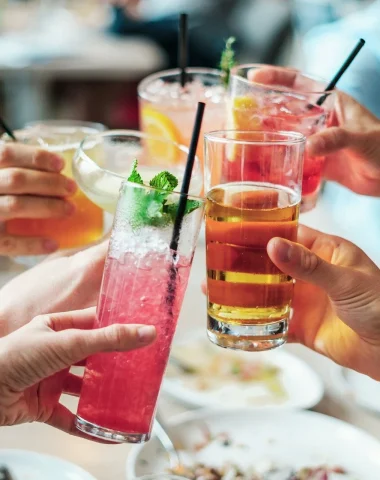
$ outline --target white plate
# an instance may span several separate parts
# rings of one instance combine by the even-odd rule
[[[332,386],[335,392],[339,397],[343,396],[349,401],[354,402],[364,408],[380,414],[380,383],[367,376],[352,370],[334,365],[332,369]]]
[[[173,354],[183,357],[184,347],[196,345],[192,358],[195,366],[197,362],[207,361],[207,355],[227,356],[225,355],[237,356],[253,362],[262,362],[276,367],[280,369],[279,379],[281,387],[285,395],[281,398],[273,394],[264,383],[258,382],[224,381],[213,390],[200,390],[195,387],[191,376],[181,375],[173,377],[169,376],[169,369],[163,383],[163,392],[188,405],[196,407],[231,408],[244,407],[261,409],[271,407],[301,409],[311,408],[320,402],[323,396],[324,390],[323,382],[317,375],[304,361],[282,349],[259,353],[241,352],[226,350],[212,344],[206,340],[200,338],[173,346]],[[170,367],[173,372],[176,369]]]
[[[355,480],[378,480],[380,469],[380,442],[366,433],[337,419],[313,412],[293,412],[273,411],[261,412],[256,410],[240,409],[236,411],[200,411],[179,416],[171,422],[173,432],[186,449],[190,449],[202,440],[203,436],[202,426],[207,427],[213,436],[226,432],[232,441],[232,446],[225,447],[221,443],[212,445],[197,453],[196,460],[211,466],[219,467],[226,463],[230,462],[243,468],[254,467],[269,461],[274,461],[278,464],[299,468],[318,465],[341,466],[354,475]],[[167,458],[157,438],[153,436],[150,442],[132,449],[127,460],[126,472],[128,479],[147,474],[165,471],[168,467]]]
[[[97,480],[83,469],[73,464],[55,457],[34,452],[14,449],[0,449],[0,466],[4,466],[8,468],[15,479],[16,480]]]

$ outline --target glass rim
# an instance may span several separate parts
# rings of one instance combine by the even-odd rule
[[[234,143],[240,145],[290,145],[305,144],[306,140],[306,136],[298,132],[292,131],[263,131],[241,130],[217,130],[206,133],[204,136],[207,141],[211,141],[217,143],[224,143],[222,144]],[[267,135],[278,138],[273,140],[263,140],[239,139],[225,136],[229,134],[233,135],[246,134],[252,135],[259,134],[264,136]]]
[[[292,92],[300,94],[309,95],[331,95],[336,89],[324,90],[302,91],[289,87],[278,85],[270,85],[248,80],[248,79],[238,74],[238,69],[243,69],[247,70],[253,68],[258,68],[269,67],[288,72],[296,72],[301,76],[307,79],[322,82],[327,85],[328,81],[321,77],[315,75],[309,74],[298,69],[293,67],[286,67],[274,65],[255,63],[244,63],[246,64],[235,65],[231,70],[231,76],[237,78],[241,81],[248,85],[257,85],[266,89],[278,92]]]
[[[134,187],[140,185],[133,182],[129,182],[126,177],[110,170],[99,166],[97,163],[88,156],[84,148],[86,142],[91,142],[98,138],[104,139],[110,137],[129,137],[146,138],[174,145],[183,153],[188,154],[189,149],[184,145],[157,137],[138,130],[126,130],[121,129],[117,130],[108,130],[103,132],[99,132],[86,136],[80,143],[74,159],[74,163],[75,165],[75,160],[79,155],[87,162],[100,171],[104,172],[122,180],[122,183],[127,183]],[[167,191],[154,188],[144,184],[139,186],[148,188],[155,191],[167,192]],[[194,195],[188,195],[189,198],[202,199],[202,197],[198,197]],[[196,154],[195,161],[200,165],[199,157]],[[176,189],[171,193],[181,194]]]
[[[150,83],[155,80],[162,78],[164,79],[170,76],[180,75],[181,70],[178,68],[173,69],[165,70],[153,73],[149,75],[140,81],[137,87],[138,96],[145,100],[150,100],[151,96],[146,94],[144,88],[145,90],[146,85]],[[215,68],[199,67],[190,67],[186,68],[186,72],[191,73],[208,75],[218,77],[222,80],[222,74],[221,70]]]
[[[78,128],[82,127],[91,129],[97,132],[103,132],[107,131],[107,126],[99,122],[84,121],[78,120],[62,119],[47,119],[43,120],[38,120],[27,122],[22,130],[27,130],[30,128],[40,126],[63,128],[78,127]]]
[[[169,192],[167,190],[161,189],[145,184],[140,184],[123,179],[121,186],[121,190],[126,186],[134,188],[144,189],[144,190],[172,195],[174,195],[177,197],[186,196],[190,200],[195,200],[200,202],[204,204],[206,200],[205,197],[202,197],[191,194],[186,194],[181,192],[177,190],[173,190]]]

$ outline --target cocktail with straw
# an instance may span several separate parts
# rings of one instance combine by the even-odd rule
[[[177,179],[167,171],[158,173],[148,183],[139,172],[136,161],[128,180],[122,184],[103,276],[103,281],[98,306],[95,328],[117,323],[154,325],[157,330],[157,339],[154,344],[136,351],[94,355],[87,360],[76,421],[77,428],[93,436],[116,442],[140,443],[149,440],[158,395],[168,359],[171,345],[189,276],[195,246],[203,214],[204,203],[199,197],[189,197],[189,187],[202,120],[204,104],[199,103],[197,115],[181,190],[177,191]]]
[[[250,64],[237,66],[232,68],[229,89],[228,128],[240,130],[269,131],[298,131],[307,137],[329,126],[334,104],[334,91],[336,84],[364,45],[364,41],[360,40],[330,83],[324,82],[293,69],[264,65]],[[315,207],[322,180],[322,173],[324,161],[324,157],[311,157],[306,154],[304,163],[303,176],[301,211],[305,212]],[[260,169],[258,162],[257,147],[252,150],[251,158],[245,165],[245,180],[257,181]],[[225,166],[231,181],[241,177],[239,158],[235,151],[231,151],[228,162]]]
[[[225,121],[226,89],[223,83],[223,74],[221,70],[206,68],[187,68],[188,37],[187,24],[187,15],[183,13],[180,17],[179,32],[179,68],[166,71],[162,71],[147,77],[139,84],[138,89],[140,117],[140,127],[142,131],[151,135],[159,136],[186,146],[190,145],[192,122],[195,114],[197,102],[201,101],[207,104],[197,155],[203,164],[203,133],[224,127]],[[178,160],[174,151],[172,156],[168,157],[156,149],[151,157],[153,162],[162,163],[164,159],[168,165],[176,164]]]

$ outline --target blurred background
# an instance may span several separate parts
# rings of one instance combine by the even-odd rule
[[[1,112],[13,128],[18,128],[31,120],[51,118],[70,118],[102,122],[111,128],[135,128],[138,122],[136,91],[137,83],[145,76],[152,72],[176,66],[177,22],[179,11],[190,12],[190,65],[216,67],[226,38],[233,34],[237,39],[236,48],[239,61],[292,65],[322,76],[330,76],[361,35],[367,39],[367,46],[357,63],[345,77],[340,87],[351,93],[380,115],[380,101],[375,93],[380,78],[380,1],[362,0],[107,0],[0,0],[0,56]]]

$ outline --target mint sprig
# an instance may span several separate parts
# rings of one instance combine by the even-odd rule
[[[231,69],[236,65],[235,52],[232,47],[236,40],[235,37],[229,37],[226,41],[225,47],[221,55],[220,64],[220,68],[222,72],[222,82],[227,89],[229,83],[230,73]]]
[[[170,195],[178,185],[178,179],[168,171],[164,171],[159,173],[149,181],[149,186],[157,190],[136,189],[133,193],[133,197],[128,200],[132,203],[131,214],[131,219],[134,226],[139,226],[148,225],[162,227],[174,222],[175,220],[178,208],[178,202],[170,202]],[[136,159],[132,165],[132,170],[127,180],[140,185],[144,185],[143,179],[137,170],[138,162]],[[187,200],[184,216],[189,214],[201,206],[201,202],[194,200]]]
[[[133,162],[132,166],[132,170],[127,180],[134,183],[140,184],[142,185],[143,184],[143,180],[141,176],[137,171],[137,168],[138,162],[136,158]]]

